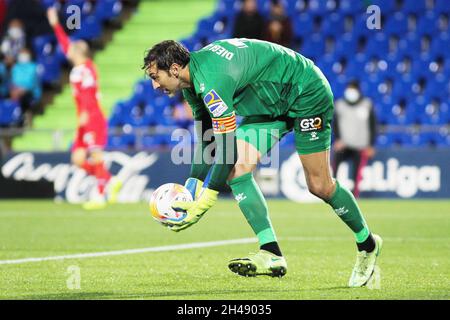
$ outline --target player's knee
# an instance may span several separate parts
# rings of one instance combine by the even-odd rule
[[[334,189],[334,185],[332,181],[325,181],[318,178],[314,179],[313,177],[308,183],[308,188],[311,193],[316,196],[322,199],[322,200],[326,200],[330,199],[333,193]]]
[[[72,155],[71,159],[72,163],[78,167],[82,167],[86,159],[86,157],[85,153],[81,152],[74,152]]]
[[[91,160],[94,164],[98,164],[102,162],[103,162],[103,153],[100,151],[94,151],[96,152],[92,152],[90,156]]]

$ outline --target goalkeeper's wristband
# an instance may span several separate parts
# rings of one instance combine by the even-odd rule
[[[191,193],[193,200],[197,199],[201,193],[203,185],[203,181],[200,180],[195,178],[190,177],[190,178],[187,179],[184,186],[185,186],[190,193]]]

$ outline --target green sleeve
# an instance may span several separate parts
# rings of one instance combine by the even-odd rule
[[[230,76],[222,74],[218,75],[214,74],[209,77],[210,83],[205,85],[204,93],[202,94],[203,102],[211,118],[216,145],[215,162],[213,166],[208,188],[215,190],[220,190],[226,183],[227,179],[237,160],[237,148],[235,132],[236,130],[236,118],[233,106],[233,97],[236,85],[234,80]]]
[[[205,132],[212,129],[211,119],[203,104],[204,103],[189,90],[183,90],[183,95],[184,97],[191,107],[193,111],[195,134],[196,134],[197,142],[195,146],[193,159],[190,172],[190,177],[204,181],[213,163],[213,154],[203,151],[214,142],[214,136],[208,141],[203,138],[209,135]]]

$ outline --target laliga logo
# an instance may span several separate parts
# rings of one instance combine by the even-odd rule
[[[322,121],[320,117],[312,117],[314,118],[310,118],[302,119],[300,122],[300,127],[306,131],[312,130],[316,129],[317,130],[321,129]]]

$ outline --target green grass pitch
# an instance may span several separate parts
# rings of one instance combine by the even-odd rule
[[[6,260],[47,257],[85,253],[92,253],[234,239],[252,238],[253,234],[234,201],[221,199],[217,205],[196,225],[186,231],[174,233],[162,227],[151,219],[145,204],[114,205],[98,212],[85,212],[78,205],[57,204],[47,201],[0,201],[0,299],[241,299],[245,300],[282,299],[450,299],[450,201],[409,201],[361,200],[360,204],[372,230],[384,238],[383,250],[379,262],[379,283],[372,288],[348,289],[346,285],[354,262],[356,250],[352,234],[326,204],[300,204],[278,200],[269,201],[272,219],[283,251],[288,261],[288,274],[283,278],[244,278],[231,273],[227,268],[227,261],[257,250],[257,243],[247,243],[158,252],[150,252],[7,264]],[[73,270],[79,270],[79,282],[72,282]]]

